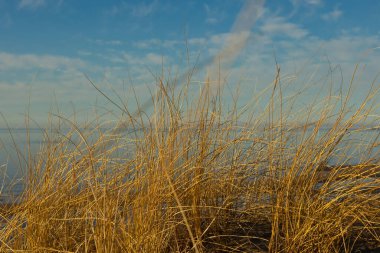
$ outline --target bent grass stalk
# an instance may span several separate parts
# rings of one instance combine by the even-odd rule
[[[130,113],[127,106],[115,103],[125,117],[112,129],[104,130],[98,119],[83,125],[56,114],[59,123],[57,135],[46,135],[46,143],[35,159],[28,159],[28,173],[25,179],[25,190],[15,203],[1,206],[0,212],[3,225],[0,231],[0,252],[352,252],[380,246],[379,229],[380,215],[379,186],[379,164],[368,158],[357,164],[346,165],[351,153],[347,153],[332,167],[328,161],[338,158],[336,153],[353,127],[366,122],[374,109],[373,100],[378,91],[374,86],[356,110],[348,106],[350,90],[346,96],[340,93],[342,104],[337,103],[331,94],[322,101],[317,101],[304,111],[303,120],[292,123],[292,111],[285,108],[288,103],[291,108],[296,97],[283,98],[278,67],[268,106],[262,111],[250,111],[250,106],[239,108],[235,98],[227,111],[222,90],[210,92],[214,87],[208,79],[196,98],[191,92],[190,81],[180,90],[162,76],[157,79],[158,92],[151,96],[153,111],[150,116],[137,104],[139,114]],[[325,125],[331,126],[327,131],[322,130]],[[112,99],[101,92],[107,100]]]

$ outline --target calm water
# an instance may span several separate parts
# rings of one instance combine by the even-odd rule
[[[30,153],[33,155],[37,153],[43,143],[44,135],[43,131],[39,129],[12,129],[13,141],[8,129],[0,129],[0,185],[2,186],[1,195],[6,195],[10,193],[8,192],[10,179],[15,179],[20,178],[25,174],[26,162],[28,159],[27,155],[21,155],[24,154],[28,154],[28,149],[30,149]],[[329,161],[331,165],[341,162],[339,155],[341,153],[345,154],[346,158],[348,153],[350,158],[343,162],[347,164],[354,164],[359,163],[361,159],[367,159],[370,157],[379,160],[380,145],[369,151],[369,144],[380,140],[376,139],[380,133],[378,129],[376,130],[360,130],[362,131],[353,130],[345,137],[335,153],[336,157]],[[294,141],[295,143],[301,139],[301,133],[294,132]],[[23,185],[15,184],[17,185],[10,187],[15,191],[21,191]],[[319,135],[323,136],[329,129],[321,129]],[[29,141],[28,138],[28,132],[29,134]],[[0,196],[0,202],[2,201]]]

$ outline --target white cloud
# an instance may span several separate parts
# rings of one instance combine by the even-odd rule
[[[372,59],[376,58],[376,54],[372,55],[370,52],[378,43],[380,39],[378,36],[369,36],[351,35],[347,35],[340,36],[327,41],[323,41],[322,44],[323,48],[331,55],[336,62],[345,63],[358,63],[365,60]]]
[[[158,2],[159,1],[155,0],[148,4],[144,3],[141,3],[132,7],[132,14],[135,16],[140,17],[144,17],[149,15],[155,11],[156,11],[158,6]]]
[[[323,1],[321,0],[291,0],[292,5],[298,7],[300,5],[318,6],[319,6],[323,5]]]
[[[24,90],[28,88],[28,84],[24,82],[19,81],[7,82],[2,81],[1,83],[0,81],[0,90],[8,90],[9,92],[9,89],[16,90]]]
[[[322,0],[306,0],[306,4],[307,3],[311,5],[321,5],[322,4]]]
[[[205,11],[206,16],[205,23],[213,25],[219,23],[225,19],[226,15],[225,10],[218,8],[218,5],[213,5],[211,6],[205,3],[204,5],[203,3],[203,7]]]
[[[146,59],[147,61],[156,65],[159,65],[163,63],[164,61],[164,57],[161,55],[154,53],[149,53],[146,55]]]
[[[206,44],[208,40],[205,38],[190,38],[189,40],[188,38],[188,43],[191,45],[195,45],[202,46]]]
[[[244,92],[242,102],[249,96],[253,86],[257,86],[259,90],[270,84],[273,79],[275,71],[274,54],[276,54],[281,68],[282,80],[285,84],[286,77],[294,76],[294,84],[290,88],[297,91],[309,84],[309,74],[318,71],[316,77],[320,80],[328,75],[329,67],[326,60],[328,56],[332,65],[341,65],[345,81],[349,79],[355,64],[362,62],[367,63],[368,78],[374,77],[379,71],[378,64],[380,50],[371,50],[379,47],[380,36],[365,36],[353,35],[352,30],[335,38],[326,40],[308,35],[308,31],[298,24],[292,23],[286,18],[279,16],[266,16],[260,21],[261,25],[252,35],[249,29],[243,29],[239,32],[217,34],[201,37],[189,38],[190,54],[200,48],[205,49],[206,53],[202,51],[200,63],[205,58],[213,59],[215,55],[228,60],[229,56],[241,50],[245,54],[240,54],[234,64],[221,71],[223,75],[228,75],[228,80],[232,87],[242,79],[241,87]],[[45,95],[36,98],[41,103],[46,103],[52,96],[46,91],[54,85],[59,99],[89,104],[96,96],[89,96],[88,91],[92,94],[91,87],[85,85],[86,81],[74,68],[88,68],[87,64],[79,58],[74,58],[50,55],[39,55],[31,54],[17,55],[0,52],[0,73],[10,72],[18,74],[20,70],[41,68],[45,79],[36,81],[36,89]],[[103,57],[106,61],[101,61],[112,66],[107,67],[107,77],[113,85],[121,80],[128,80],[126,69],[141,90],[137,98],[144,100],[141,96],[147,96],[146,88],[141,85],[150,82],[151,76],[145,66],[151,68],[153,72],[160,67],[164,57],[164,67],[169,67],[178,51],[185,50],[183,46],[186,41],[176,40],[165,40],[154,38],[153,39],[135,42],[134,46],[143,50],[134,50],[130,52],[109,51],[105,53],[97,52],[81,51],[77,53],[84,56]],[[22,109],[26,108],[16,104],[20,101],[19,95],[24,93],[29,86],[26,78],[18,79],[7,78],[13,82],[3,80],[0,84],[0,89],[8,92],[7,97],[0,102],[0,109],[12,103]],[[102,45],[120,45],[121,41],[113,40],[107,41],[97,40],[92,42]],[[201,74],[196,75],[196,80],[202,80],[203,71],[209,66],[205,64],[199,67]],[[163,54],[157,54],[157,48],[171,49],[169,55]],[[316,6],[322,4],[322,1],[310,0],[306,4]],[[148,8],[144,11],[136,12],[142,15],[149,15],[154,9]],[[369,82],[365,80],[359,83],[364,91]],[[315,87],[321,87],[321,82],[315,82]],[[54,69],[59,69],[59,74],[52,73]],[[304,99],[307,105],[310,96]],[[343,14],[335,14],[330,17],[339,16]],[[101,74],[104,69],[97,68]],[[225,54],[220,53],[223,48]],[[118,90],[119,86],[114,89]]]
[[[19,3],[18,7],[21,9],[36,9],[45,5],[45,0],[21,0]]]
[[[210,18],[206,18],[206,23],[209,24],[215,24],[219,23],[219,19],[212,17],[208,17]]]
[[[0,101],[0,111],[6,115],[8,123],[12,126],[23,127],[23,123],[25,118],[25,113],[30,112],[30,117],[43,126],[47,122],[49,114],[57,103],[59,106],[59,111],[65,115],[71,115],[74,110],[81,115],[80,120],[84,119],[86,114],[99,96],[93,88],[91,88],[86,79],[81,73],[65,72],[56,72],[52,73],[46,72],[41,73],[33,79],[29,79],[19,72],[19,78],[16,80],[0,82],[0,92],[4,95]],[[4,123],[0,122],[1,127]]]
[[[35,69],[33,68],[47,69],[70,68],[80,68],[86,66],[86,63],[80,59],[76,58],[71,58],[62,56],[46,55],[24,54],[20,55],[12,54],[4,52],[0,52],[0,71],[12,69]]]
[[[334,10],[330,12],[323,15],[322,14],[322,19],[324,19],[326,21],[333,21],[338,19],[342,16],[343,12],[340,9],[336,8]]]
[[[348,34],[326,40],[315,37],[306,36],[301,39],[286,37],[276,39],[259,33],[253,35],[240,55],[233,65],[221,70],[222,80],[225,76],[233,89],[238,84],[243,92],[239,103],[243,104],[255,94],[270,85],[273,80],[275,71],[274,52],[277,56],[281,69],[281,79],[284,90],[284,96],[295,93],[307,86],[310,91],[318,92],[329,77],[329,66],[326,59],[328,58],[332,66],[340,65],[344,77],[343,88],[346,88],[356,63],[367,63],[366,70],[361,80],[355,80],[354,87],[359,92],[353,93],[353,102],[359,102],[370,85],[370,81],[380,70],[378,66],[379,50],[371,50],[379,46],[379,36],[364,36]],[[28,100],[30,90],[31,103],[34,108],[40,105],[31,116],[46,120],[47,111],[53,99],[53,90],[60,104],[71,108],[69,102],[73,102],[77,111],[88,109],[93,105],[95,100],[104,101],[91,87],[81,73],[67,66],[71,65],[82,66],[76,59],[61,57],[46,58],[37,56],[31,57],[22,56],[18,58],[13,56],[6,58],[2,52],[0,58],[0,73],[13,72],[19,74],[18,68],[26,68],[25,65],[36,64],[40,61],[40,66],[44,68],[31,87],[28,83],[32,77],[9,78],[9,82],[4,78],[0,83],[0,92],[6,92],[7,96],[0,100],[0,108],[5,108],[11,104],[15,113],[24,113],[27,102],[19,102]],[[116,92],[122,92],[122,80],[128,80],[130,76],[134,83],[139,100],[143,102],[148,96],[146,84],[154,90],[154,77],[149,73],[148,67],[154,74],[160,67],[164,56],[164,67],[170,67],[174,61],[168,55],[159,55],[154,50],[144,55],[138,55],[134,50],[129,53],[118,52],[114,61],[121,64],[107,69],[107,79]],[[202,45],[217,54],[225,43],[239,44],[246,34],[226,33],[202,38],[189,38],[189,44]],[[298,105],[302,104],[306,107],[315,96],[310,92],[301,96]],[[205,66],[199,66],[200,71],[194,75],[193,81],[204,81]],[[340,85],[340,74],[337,70],[334,75],[335,85]],[[102,90],[108,89],[106,85],[101,81],[96,82]],[[3,63],[6,59],[9,71],[4,71]],[[57,66],[65,69],[57,71],[50,71]],[[101,76],[105,69],[98,69],[97,74]],[[21,116],[15,121],[22,122],[23,116]],[[184,73],[185,69],[179,69],[179,73]],[[70,110],[63,107],[62,111],[71,111]],[[126,91],[126,102],[129,95]],[[264,96],[262,104],[266,104]],[[109,104],[108,108],[115,109]],[[48,69],[45,65],[52,65]],[[126,88],[130,86],[127,81]],[[97,79],[102,81],[102,76]],[[202,58],[210,56],[206,54]],[[110,90],[109,95],[113,94]]]
[[[281,17],[270,17],[272,18],[268,18],[260,28],[261,31],[265,34],[276,36],[277,35],[284,35],[291,38],[296,39],[300,39],[308,35],[308,31],[302,28],[298,25],[287,21],[285,18]]]
[[[184,44],[185,43],[178,40],[168,40],[154,39],[150,39],[148,40],[143,40],[134,42],[133,45],[138,48],[143,49],[162,48],[172,49],[176,46],[180,44]]]
[[[273,40],[265,43],[264,47],[249,43],[245,54],[238,59],[239,64],[234,66],[229,72],[232,73],[229,77],[229,82],[234,83],[238,80],[243,79],[241,85],[242,90],[249,90],[252,85],[257,85],[257,90],[261,90],[273,81],[275,70],[275,59],[280,64],[281,70],[281,79],[283,84],[289,84],[283,91],[287,94],[295,93],[307,87],[305,94],[300,97],[300,103],[309,104],[312,99],[315,99],[315,94],[321,92],[321,96],[327,95],[328,90],[322,87],[328,88],[330,81],[333,86],[333,91],[341,85],[345,91],[348,86],[356,64],[360,64],[359,69],[354,82],[351,103],[358,105],[362,101],[369,89],[372,81],[380,71],[378,65],[378,61],[380,54],[374,50],[380,39],[379,36],[345,35],[326,40],[315,37],[306,37],[300,40],[296,40],[283,38]],[[255,80],[254,84],[251,80]]]
[[[146,54],[146,55],[142,57],[128,53],[124,53],[121,58],[114,58],[116,59],[112,62],[121,62],[121,60],[131,65],[137,66],[138,65],[150,66],[151,65],[160,65],[164,62],[166,65],[171,58],[168,56],[162,55],[155,53],[150,52]]]
[[[150,39],[148,40],[143,40],[135,42],[133,44],[135,47],[143,49],[147,49],[153,46],[154,47],[155,47],[161,44],[161,40],[157,39]]]
[[[242,31],[244,32],[229,33],[214,35],[210,37],[210,42],[211,42],[215,45],[223,45],[227,55],[236,49],[241,49],[242,45],[243,47],[246,40],[247,40],[250,34],[248,31]]]
[[[122,41],[118,40],[105,40],[97,39],[95,40],[91,40],[89,41],[99,45],[118,46],[123,44]]]
[[[303,12],[305,11],[310,14],[311,13],[315,14],[315,10],[323,6],[324,6],[324,4],[322,0],[290,0],[291,3],[293,7],[293,10],[287,15],[290,17],[294,16],[295,14],[300,12],[300,10],[301,8]]]

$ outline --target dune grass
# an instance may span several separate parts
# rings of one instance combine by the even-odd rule
[[[375,86],[356,109],[348,106],[350,92],[336,101],[331,94],[302,111],[289,110],[293,98],[286,102],[283,96],[277,73],[267,106],[260,111],[251,111],[251,105],[239,108],[236,102],[225,108],[222,89],[217,89],[207,81],[197,97],[188,94],[189,84],[176,88],[174,83],[161,77],[157,79],[158,92],[152,95],[153,112],[148,115],[140,105],[140,112],[134,113],[123,105],[119,106],[124,115],[120,124],[112,129],[104,128],[98,119],[83,126],[59,115],[60,125],[55,127],[57,134],[46,134],[45,144],[35,158],[30,160],[24,182],[25,190],[16,202],[1,206],[0,213],[3,225],[0,231],[0,252],[357,252],[380,247],[380,186],[378,161],[363,156],[359,164],[346,165],[350,154],[345,152],[343,143],[354,127],[356,132],[363,129],[374,108]],[[328,164],[332,159],[339,161],[333,165]],[[58,130],[70,127],[69,131]]]

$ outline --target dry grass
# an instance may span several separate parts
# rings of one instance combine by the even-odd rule
[[[60,116],[61,128],[71,126],[71,131],[46,135],[47,143],[36,158],[30,161],[23,194],[18,204],[3,205],[0,210],[4,225],[0,232],[0,252],[357,252],[380,247],[379,228],[380,217],[379,172],[380,166],[373,161],[363,159],[359,165],[345,166],[344,157],[333,167],[326,166],[352,127],[366,121],[372,112],[374,89],[357,109],[348,108],[348,95],[335,103],[332,96],[311,106],[302,115],[302,124],[292,124],[292,111],[287,111],[285,102],[277,76],[268,106],[261,112],[250,113],[246,108],[238,109],[236,103],[226,112],[220,90],[211,94],[208,82],[197,98],[191,99],[187,92],[189,84],[177,91],[171,83],[158,78],[159,93],[152,96],[154,111],[149,118],[143,113],[134,114],[120,105],[125,114],[122,125],[128,126],[128,134],[119,128],[104,130],[98,122],[81,126]],[[321,130],[326,124],[330,126],[326,132]],[[299,138],[294,142],[296,133]]]

